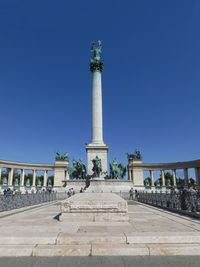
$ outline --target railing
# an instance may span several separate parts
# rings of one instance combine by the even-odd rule
[[[22,194],[6,195],[1,195],[0,198],[0,212],[15,209],[21,208],[23,207],[35,205],[47,202],[49,202],[57,200],[62,200],[67,198],[68,197],[66,193],[48,192],[43,192],[39,193]]]
[[[200,218],[200,192],[195,191],[183,190],[182,192],[170,194],[171,193],[153,193],[139,192],[136,197],[136,199],[140,202],[148,204],[154,206],[170,210],[170,211],[174,211],[188,215],[192,215],[192,216]]]

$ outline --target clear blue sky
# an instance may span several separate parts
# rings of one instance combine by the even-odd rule
[[[141,149],[144,162],[167,162],[193,160],[200,158],[200,40],[200,1],[171,0],[165,1],[156,0],[114,1],[85,1],[48,0],[22,1],[0,0],[0,7],[0,115],[1,128],[0,133],[0,159],[17,161],[53,163],[55,150],[70,152],[71,158],[82,158],[86,162],[85,144],[91,141],[91,74],[89,70],[90,48],[90,41],[100,39],[103,43],[104,70],[102,74],[103,96],[104,142],[110,144],[109,162],[115,157],[120,161],[127,163],[125,152],[134,152],[135,148]]]

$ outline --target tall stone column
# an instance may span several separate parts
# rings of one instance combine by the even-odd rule
[[[153,170],[150,170],[150,176],[151,182],[151,186],[154,186],[154,174]]]
[[[164,170],[161,170],[162,184],[162,186],[165,186],[165,179]]]
[[[172,171],[173,183],[173,185],[176,186],[176,170],[174,168]]]
[[[35,187],[36,185],[36,170],[33,170],[33,181],[32,186]]]
[[[94,54],[92,59],[90,61],[90,70],[92,74],[92,132],[92,138],[90,144],[86,145],[86,149],[88,158],[88,175],[92,176],[93,172],[92,170],[93,166],[92,160],[97,156],[101,159],[102,169],[102,173],[101,178],[104,178],[107,174],[107,153],[109,148],[107,144],[106,146],[103,141],[103,136],[102,101],[102,91],[101,74],[103,70],[103,61],[100,57],[101,47],[101,42],[99,41],[99,47],[95,47],[93,42],[91,45],[91,50]]]
[[[21,169],[20,180],[20,186],[24,186],[24,182],[25,170],[23,169]]]
[[[1,181],[2,169],[0,166],[0,181]]]
[[[13,185],[13,173],[14,169],[12,168],[10,168],[8,176],[8,185],[11,186]]]
[[[184,170],[184,177],[185,185],[188,185],[188,169],[186,167]]]

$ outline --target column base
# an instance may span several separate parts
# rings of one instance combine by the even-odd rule
[[[93,170],[92,172],[93,165],[92,160],[97,156],[101,159],[102,169],[102,173],[100,179],[104,178],[108,176],[107,167],[107,155],[109,148],[109,146],[104,144],[91,144],[93,143],[86,145],[86,149],[88,160],[88,175],[91,176],[93,175]],[[99,179],[98,177],[97,179]]]

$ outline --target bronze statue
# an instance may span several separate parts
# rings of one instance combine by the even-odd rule
[[[118,163],[116,159],[114,159],[112,163],[108,164],[110,165],[110,179],[123,179],[126,174],[126,167],[124,167],[122,163]]]
[[[93,175],[95,177],[100,177],[100,176],[102,172],[102,168],[101,159],[96,156],[96,158],[92,160],[93,166],[92,171],[94,172]]]
[[[65,160],[69,161],[70,157],[69,159],[69,153],[67,152],[65,152],[62,156],[57,150],[55,160]]]
[[[73,159],[72,161],[73,165],[74,166],[68,166],[66,167],[69,175],[70,179],[86,179],[87,172],[86,170],[86,166],[82,160],[80,158],[79,161],[77,161]]]
[[[126,153],[127,155],[128,160],[141,160],[142,159],[141,152],[139,150],[135,150],[135,154],[129,154],[128,152]]]

